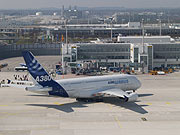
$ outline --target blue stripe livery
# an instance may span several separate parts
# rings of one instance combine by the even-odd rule
[[[29,72],[32,76],[38,83],[40,85],[44,87],[51,87],[52,89],[52,91],[49,91],[49,94],[52,95],[64,97],[69,97],[67,92],[65,90],[61,85],[51,78],[51,77],[38,62],[34,57],[31,52],[27,51],[24,51],[22,54],[26,63],[27,67]]]

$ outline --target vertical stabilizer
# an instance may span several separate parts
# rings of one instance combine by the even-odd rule
[[[59,84],[51,78],[51,77],[39,63],[35,58],[32,53],[28,51],[24,51],[22,54],[24,58],[25,62],[29,72],[35,81],[40,85],[44,87],[51,87],[52,89],[53,90],[49,92],[49,94],[54,95],[65,97],[68,97],[68,95],[64,88]]]

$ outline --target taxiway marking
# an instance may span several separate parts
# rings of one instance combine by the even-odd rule
[[[120,128],[122,128],[122,126],[117,116],[113,117],[115,118],[115,120]]]

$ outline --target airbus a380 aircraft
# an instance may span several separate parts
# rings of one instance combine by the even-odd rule
[[[76,98],[77,100],[90,99],[97,97],[102,97],[107,96],[114,97],[118,97],[122,99],[127,102],[128,101],[136,101],[139,95],[134,92],[141,86],[141,85],[140,81],[134,76],[128,75],[111,75],[105,76],[85,77],[83,78],[65,79],[54,81],[51,77],[38,62],[34,57],[31,52],[27,51],[26,50],[23,54],[24,59],[29,72],[32,76],[35,82],[37,82],[32,86],[24,88],[28,91],[29,91],[37,93],[41,93],[55,96],[64,97]]]

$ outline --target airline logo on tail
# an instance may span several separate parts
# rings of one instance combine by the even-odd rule
[[[38,62],[35,58],[34,58],[30,64],[29,62],[29,65],[28,70],[33,73],[40,72],[44,69],[43,68]],[[47,82],[45,81],[51,81],[51,77],[48,75],[40,75],[42,76],[38,76],[34,79],[38,82],[45,82],[43,81]]]
[[[42,66],[37,62],[38,61],[34,59],[33,58],[32,63],[29,64],[29,71],[30,69],[33,73],[34,72],[42,70]]]

